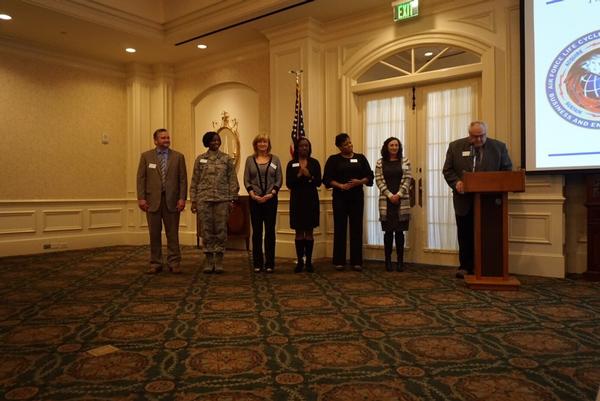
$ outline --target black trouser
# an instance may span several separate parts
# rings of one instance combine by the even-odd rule
[[[254,268],[273,268],[275,255],[275,233],[276,215],[278,202],[277,197],[275,197],[262,204],[250,199],[250,209],[252,228],[253,232],[252,237],[252,247]],[[264,226],[264,257],[263,254],[263,224]]]
[[[361,197],[338,197],[334,196],[332,200],[334,223],[333,265],[345,265],[346,261],[346,238],[347,226],[348,220],[350,227],[350,261],[351,265],[362,265],[363,210],[364,198],[361,193]]]
[[[474,213],[472,208],[471,210],[466,216],[460,216],[456,215],[457,232],[459,247],[459,252],[460,268],[472,274],[474,267]]]

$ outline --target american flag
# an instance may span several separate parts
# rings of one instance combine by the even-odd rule
[[[290,146],[290,153],[293,158],[293,153],[296,145],[299,139],[306,136],[305,135],[303,117],[302,109],[301,96],[300,84],[299,80],[301,71],[293,73],[296,73],[296,92],[295,109],[293,125],[291,133],[292,144]]]

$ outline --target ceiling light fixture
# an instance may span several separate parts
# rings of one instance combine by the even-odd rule
[[[12,19],[12,17],[10,15],[6,14],[2,14],[4,13],[0,14],[0,20],[5,20],[7,21]]]
[[[198,43],[197,48],[202,49],[206,49],[207,47],[207,45],[203,44],[199,44]]]
[[[430,57],[433,56],[433,52],[432,51],[428,51],[424,53],[425,58],[426,57]]]
[[[125,51],[129,53],[135,53],[136,51],[136,49],[134,48],[126,48]]]

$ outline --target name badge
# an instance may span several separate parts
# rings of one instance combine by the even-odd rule
[[[471,156],[471,151],[463,151],[462,154],[463,157],[466,157]]]
[[[292,167],[299,167],[300,165],[300,163],[298,162],[294,163],[292,163]]]
[[[354,158],[352,158],[351,160],[350,158],[350,163],[358,163],[358,160]]]
[[[204,164],[208,162],[208,160],[206,159],[200,159],[200,163]]]
[[[277,166],[273,163],[271,163],[270,165],[275,171],[277,168]]]
[[[155,169],[156,169],[157,165],[154,163],[149,163],[148,168]]]

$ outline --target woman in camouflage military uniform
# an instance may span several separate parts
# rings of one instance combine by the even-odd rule
[[[227,154],[220,151],[221,141],[220,136],[215,132],[211,131],[204,134],[202,141],[208,151],[198,156],[195,161],[190,190],[190,196],[192,203],[191,209],[193,213],[199,213],[201,222],[201,234],[203,241],[205,257],[203,268],[203,273],[223,273],[223,267],[222,263],[227,237],[227,222],[231,205],[238,197],[239,186],[235,170],[235,160]]]

